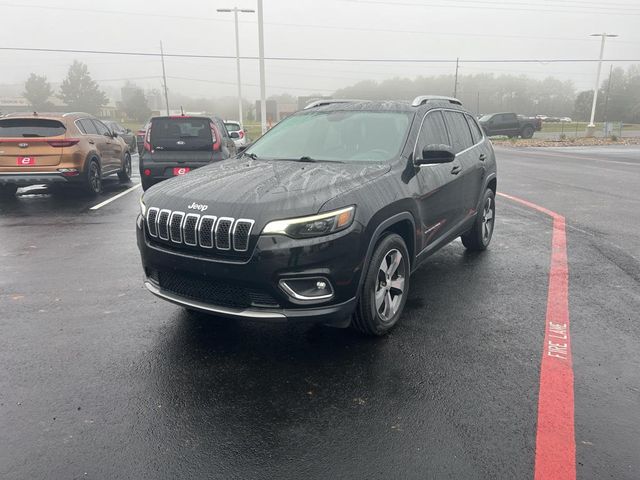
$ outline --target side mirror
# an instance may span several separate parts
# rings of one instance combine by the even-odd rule
[[[449,145],[438,145],[432,144],[424,147],[422,151],[422,158],[416,159],[414,164],[418,165],[439,164],[454,162],[455,154]]]
[[[112,138],[116,138],[118,137],[118,133],[114,131],[112,133],[111,131],[111,136]]]
[[[240,139],[240,136],[238,132],[236,131],[232,131],[234,132],[230,132],[229,134],[232,139]]]

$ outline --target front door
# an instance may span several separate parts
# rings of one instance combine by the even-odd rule
[[[417,175],[421,190],[419,198],[423,244],[422,249],[426,248],[444,236],[461,221],[463,214],[463,199],[460,172],[461,164],[457,159],[450,163],[429,165],[421,165]],[[453,148],[452,142],[447,131],[443,118],[443,111],[430,111],[424,117],[414,153],[414,158],[420,158],[424,147],[428,145],[444,145],[449,148]]]
[[[108,127],[99,120],[93,119],[93,122],[97,130],[98,134],[97,140],[100,144],[99,150],[102,157],[102,170],[103,174],[108,174],[112,173],[120,168],[120,158],[118,154],[119,144],[113,137]]]

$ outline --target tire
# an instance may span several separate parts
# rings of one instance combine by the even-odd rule
[[[96,196],[102,193],[102,183],[101,172],[99,163],[96,159],[92,159],[89,163],[87,168],[84,188],[87,193],[92,196]]]
[[[9,185],[4,185],[0,186],[0,198],[10,198],[14,197],[17,191],[18,187],[15,185],[7,184]]]
[[[144,191],[145,191],[155,184],[156,182],[143,176],[141,178],[141,184]]]
[[[482,251],[486,250],[490,243],[494,229],[495,219],[495,194],[492,189],[487,188],[483,196],[481,210],[477,212],[475,221],[471,229],[464,233],[461,237],[462,242],[466,249],[472,251]]]
[[[521,133],[521,137],[524,139],[530,139],[533,137],[534,133],[534,129],[532,126],[528,125],[522,129]]]
[[[123,168],[118,173],[118,177],[121,183],[125,183],[130,182],[132,169],[131,164],[131,155],[126,152],[123,164]]]
[[[390,232],[379,241],[370,260],[354,316],[352,320],[351,326],[363,334],[370,336],[381,336],[387,333],[395,326],[403,311],[409,289],[410,275],[409,255],[404,241],[401,236]]]

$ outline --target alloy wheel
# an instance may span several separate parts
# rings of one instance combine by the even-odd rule
[[[482,221],[482,238],[485,245],[489,242],[492,234],[494,223],[494,213],[493,200],[490,196],[486,200],[484,207]]]
[[[374,297],[376,310],[381,319],[386,322],[391,321],[400,307],[404,293],[405,279],[406,278],[405,263],[401,251],[394,249],[388,252],[384,257],[379,267]]]

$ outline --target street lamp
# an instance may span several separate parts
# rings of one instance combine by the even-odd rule
[[[593,98],[590,120],[590,122],[587,127],[586,133],[587,137],[593,137],[595,132],[595,126],[594,122],[597,98],[599,88],[601,71],[604,49],[605,45],[605,41],[607,37],[617,37],[618,35],[614,34],[600,33],[598,34],[592,34],[589,36],[596,37],[601,37],[601,46],[599,59],[597,71],[596,81]]]
[[[255,10],[251,9],[240,9],[237,7],[230,9],[217,9],[217,12],[224,13],[234,13],[235,25],[236,58],[237,74],[238,102],[239,121],[242,126],[243,123],[242,99],[241,86],[241,74],[240,63],[239,42],[238,19],[238,13],[255,13]]]

